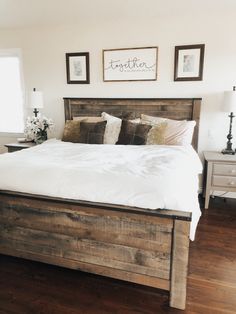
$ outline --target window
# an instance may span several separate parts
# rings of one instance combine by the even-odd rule
[[[21,70],[21,64],[20,51],[15,49],[13,50],[0,50],[0,132],[7,133],[23,133],[24,129],[24,110],[23,87],[23,82]]]

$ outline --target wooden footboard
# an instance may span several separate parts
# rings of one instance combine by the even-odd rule
[[[170,291],[170,306],[181,309],[185,309],[186,297],[186,283],[188,259],[189,233],[189,227],[191,214],[181,212],[162,210],[150,211],[141,209],[85,202],[69,201],[9,193],[2,191],[0,195],[0,253],[34,260],[84,271],[154,287]]]

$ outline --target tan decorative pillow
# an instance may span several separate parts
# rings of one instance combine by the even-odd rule
[[[79,142],[80,134],[80,121],[67,120],[64,129],[62,139],[62,141],[69,142],[77,143]]]
[[[81,116],[79,117],[73,117],[73,120],[75,121],[92,122],[101,122],[105,120],[101,117],[97,116]]]
[[[165,143],[165,134],[167,126],[167,123],[165,122],[161,123],[160,123],[152,127],[148,133],[146,144],[149,145],[164,145]]]

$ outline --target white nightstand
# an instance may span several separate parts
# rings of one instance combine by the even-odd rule
[[[215,152],[205,151],[204,154],[207,169],[206,174],[205,197],[205,208],[208,209],[210,196],[214,191],[232,192],[236,192],[236,155],[225,155],[219,152]]]

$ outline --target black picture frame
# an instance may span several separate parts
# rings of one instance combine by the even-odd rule
[[[189,45],[175,46],[174,72],[174,81],[201,81],[203,78],[204,53],[205,51],[205,44],[198,44],[194,45]]]
[[[66,53],[66,66],[67,80],[67,84],[88,84],[90,83],[90,79],[89,58],[89,52],[78,52],[74,53]]]

